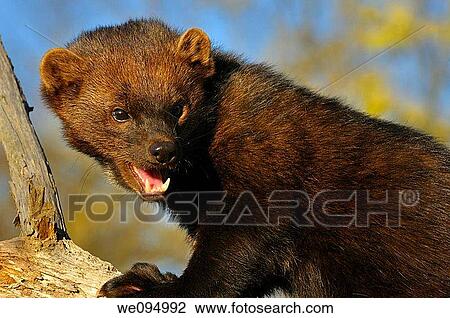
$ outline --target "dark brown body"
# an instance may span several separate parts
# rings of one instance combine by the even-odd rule
[[[171,55],[180,34],[155,21],[134,21],[115,28],[104,28],[84,35],[68,46],[77,56],[90,61],[85,67],[81,66],[76,72],[90,74],[78,76],[65,86],[50,89],[45,57],[41,71],[44,79],[43,95],[64,123],[68,140],[76,148],[94,157],[115,175],[115,179],[129,188],[135,188],[120,167],[120,160],[134,160],[145,166],[144,151],[135,151],[156,134],[175,135],[185,159],[170,172],[174,180],[169,192],[227,190],[224,214],[228,214],[242,192],[251,191],[265,212],[271,204],[269,198],[273,190],[302,190],[312,199],[325,190],[368,191],[370,198],[381,200],[389,193],[398,198],[383,204],[360,204],[355,211],[353,202],[331,203],[325,213],[315,213],[314,205],[308,215],[314,226],[302,226],[292,221],[304,213],[311,204],[302,199],[297,210],[271,209],[271,219],[283,215],[278,225],[248,225],[205,224],[208,216],[199,223],[177,214],[175,206],[169,205],[195,243],[192,257],[183,275],[171,283],[155,285],[142,264],[104,286],[101,292],[105,296],[209,297],[264,296],[279,288],[293,296],[324,297],[369,296],[375,297],[450,296],[450,152],[430,137],[409,128],[369,117],[347,107],[335,99],[325,98],[293,83],[264,65],[247,63],[233,56],[216,51],[200,62],[189,68]],[[132,128],[111,128],[96,108],[106,100],[131,105],[144,117],[146,135]],[[188,118],[174,130],[167,117],[163,124],[155,122],[155,101],[168,106],[176,94],[168,92],[175,86],[191,106]],[[420,199],[410,205],[401,205],[401,194],[407,190],[416,192]],[[147,65],[157,65],[163,84],[158,85],[154,73],[141,75]],[[356,226],[355,213],[366,216],[370,212],[378,212],[370,215],[367,226]],[[261,214],[253,214],[246,220],[260,224],[266,221]],[[332,215],[348,215],[348,226],[342,226]],[[114,45],[121,58],[112,55]],[[148,54],[148,61],[143,63],[142,56]],[[393,218],[401,223],[387,223]],[[61,69],[71,67],[60,64]],[[136,40],[145,37],[153,40]]]

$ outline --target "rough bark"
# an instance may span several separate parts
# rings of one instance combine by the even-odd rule
[[[14,223],[20,227],[20,237],[0,242],[0,297],[95,297],[98,289],[104,282],[120,273],[109,263],[105,262],[83,250],[70,240],[66,229],[55,183],[47,160],[29,118],[29,113],[32,109],[28,105],[13,71],[13,67],[0,40],[0,134],[10,169],[10,187],[18,212]]]
[[[1,43],[0,45],[0,132],[7,159],[9,163],[11,192],[14,198],[18,212],[15,222],[20,225],[21,235],[26,236],[31,236],[43,239],[58,237],[59,238],[68,238],[55,184],[47,161],[29,118],[29,113],[31,109],[28,105],[13,71],[12,66]]]
[[[6,241],[0,242],[0,297],[95,297],[98,289],[104,282],[120,273],[109,263],[105,262],[83,250],[70,240],[47,240],[43,241],[35,238],[21,237]]]

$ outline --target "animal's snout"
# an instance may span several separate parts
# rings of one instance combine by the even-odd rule
[[[177,156],[177,147],[174,141],[157,141],[150,146],[150,153],[159,163],[164,164],[170,163],[175,161]]]

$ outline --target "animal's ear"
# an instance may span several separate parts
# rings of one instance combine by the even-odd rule
[[[48,51],[41,60],[40,67],[40,74],[42,83],[42,87],[47,93],[51,94],[59,90],[81,82],[85,68],[85,61],[79,56],[67,49],[61,48],[56,48]]]
[[[214,74],[214,62],[212,56],[211,42],[207,34],[202,30],[197,28],[193,28],[188,30],[182,34],[178,41],[177,48],[177,52],[179,56],[186,60],[194,67],[201,71],[205,78]]]

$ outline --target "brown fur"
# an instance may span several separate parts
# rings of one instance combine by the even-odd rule
[[[138,185],[126,166],[128,161],[150,170],[158,166],[149,155],[148,146],[155,140],[176,140],[183,153],[182,160],[168,169],[174,179],[170,191],[187,191],[224,190],[228,191],[226,213],[233,218],[230,208],[243,191],[251,190],[265,210],[269,205],[269,196],[273,190],[302,190],[313,196],[324,190],[370,190],[370,196],[381,199],[386,191],[414,190],[420,192],[420,203],[402,210],[401,227],[384,227],[384,216],[371,215],[369,227],[327,227],[317,218],[313,227],[300,227],[285,218],[278,226],[208,225],[193,223],[178,215],[181,224],[196,243],[189,265],[181,277],[172,282],[157,285],[145,280],[145,287],[140,281],[144,265],[106,284],[101,291],[105,296],[148,296],[155,297],[192,296],[263,296],[279,287],[292,295],[316,297],[329,296],[448,296],[450,292],[450,224],[449,220],[450,194],[449,151],[430,137],[407,127],[372,118],[351,109],[336,99],[323,97],[295,84],[265,65],[248,63],[232,55],[211,49],[207,35],[202,30],[192,29],[182,34],[155,20],[140,20],[83,33],[65,49],[52,50],[41,60],[42,96],[63,122],[66,136],[72,146],[98,160],[112,175],[114,180],[128,189],[138,191]],[[120,125],[111,118],[111,111],[118,106],[126,109],[134,119]],[[351,205],[345,202],[328,206],[329,215],[347,214]],[[395,213],[398,206],[394,202],[378,207],[378,212]],[[176,105],[183,108],[182,121],[171,113]],[[248,217],[251,222],[263,221],[260,214]],[[309,204],[302,200],[295,217]],[[368,212],[371,206],[362,206],[358,212]],[[273,210],[275,217],[282,214],[281,208]]]

